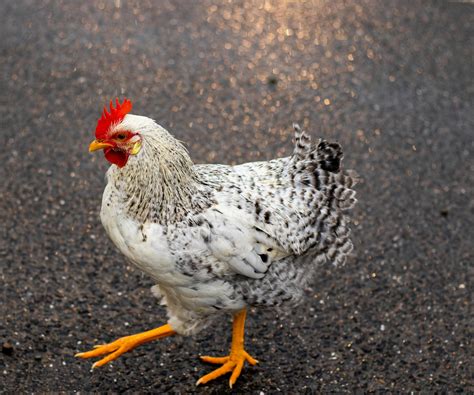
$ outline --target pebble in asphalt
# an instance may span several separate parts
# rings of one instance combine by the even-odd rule
[[[245,393],[378,391],[474,391],[468,368],[473,356],[469,335],[469,273],[473,259],[473,116],[472,107],[474,5],[469,2],[359,2],[285,1],[186,2],[67,1],[63,2],[19,0],[1,3],[1,79],[3,96],[0,106],[2,148],[0,152],[0,256],[2,287],[0,372],[4,392],[180,392],[220,393],[228,390],[227,377],[196,389],[195,380],[212,368],[198,361],[198,354],[226,353],[230,337],[230,319],[193,338],[175,337],[141,347],[104,368],[90,373],[90,363],[73,359],[73,353],[120,336],[152,328],[165,321],[165,313],[148,291],[153,282],[128,264],[109,242],[97,218],[107,165],[101,156],[86,152],[102,105],[115,96],[132,98],[136,113],[151,116],[185,142],[196,162],[229,163],[268,159],[291,153],[291,122],[300,122],[311,134],[341,141],[346,151],[345,167],[357,169],[364,181],[358,187],[359,203],[354,213],[355,252],[344,268],[323,267],[307,294],[305,303],[290,312],[250,311],[246,347],[262,364],[245,369],[234,391]]]

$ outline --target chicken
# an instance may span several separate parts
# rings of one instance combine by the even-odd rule
[[[204,361],[222,366],[199,379],[196,384],[203,384],[231,371],[230,387],[236,382],[245,362],[254,365],[258,362],[244,349],[244,328],[247,308],[251,306],[264,307],[292,306],[301,301],[303,290],[323,263],[342,264],[352,249],[347,211],[356,203],[355,192],[351,189],[357,179],[353,172],[341,170],[342,150],[339,144],[321,140],[313,145],[309,136],[295,124],[295,149],[290,157],[233,166],[208,164],[194,165],[182,144],[150,118],[130,114],[132,103],[126,99],[120,104],[117,98],[115,107],[110,103],[110,113],[105,107],[95,132],[96,139],[90,144],[89,151],[103,150],[106,158],[112,165],[107,172],[107,185],[104,191],[100,216],[106,231],[113,242],[126,257],[157,283],[151,290],[167,306],[168,322],[159,328],[122,338],[76,355],[81,358],[102,357],[93,367],[102,366],[141,344],[175,334],[192,335],[211,325],[215,319],[226,314],[233,314],[233,333],[230,354],[224,357],[201,357]]]

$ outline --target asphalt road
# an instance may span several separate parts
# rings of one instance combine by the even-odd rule
[[[359,203],[353,214],[355,252],[344,268],[322,267],[302,306],[289,312],[252,311],[248,320],[247,350],[262,362],[258,367],[246,367],[233,392],[238,393],[350,392],[361,390],[474,392],[471,372],[469,275],[474,259],[474,133],[473,90],[474,3],[458,1],[271,2],[168,1],[133,4],[127,1],[14,1],[0,2],[1,69],[0,232],[1,296],[0,313],[0,392],[17,393],[54,391],[85,392],[221,393],[227,390],[227,377],[196,389],[194,382],[213,367],[199,362],[197,355],[226,353],[230,338],[230,318],[193,338],[176,337],[143,346],[108,366],[90,373],[91,361],[76,360],[72,355],[95,344],[154,327],[166,321],[165,312],[148,291],[153,282],[128,264],[107,239],[98,216],[107,165],[102,156],[86,152],[102,105],[116,96],[132,98],[135,113],[152,117],[184,141],[196,162],[237,163],[290,154],[292,121],[300,122],[312,135],[338,140],[345,147],[345,168],[355,168],[364,180],[357,188]]]

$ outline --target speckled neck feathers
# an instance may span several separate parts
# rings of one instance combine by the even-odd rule
[[[145,130],[142,134],[142,150],[135,156],[131,156],[126,166],[121,169],[115,166],[111,167],[107,173],[109,182],[112,182],[119,194],[118,197],[129,215],[142,223],[146,221],[165,224],[181,220],[190,211],[196,209],[203,205],[204,195],[199,200],[195,196],[201,188],[197,176],[193,170],[193,164],[184,146],[164,129],[155,123],[155,131]]]

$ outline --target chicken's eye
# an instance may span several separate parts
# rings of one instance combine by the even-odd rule
[[[127,136],[123,133],[120,133],[116,135],[116,139],[120,140],[124,140],[126,137]]]

